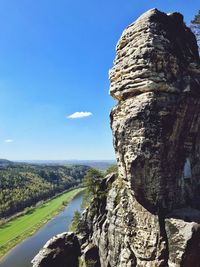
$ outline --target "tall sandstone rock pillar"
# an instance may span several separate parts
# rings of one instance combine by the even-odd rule
[[[182,15],[178,13],[166,14],[154,9],[144,14],[124,31],[117,45],[117,53],[112,70],[110,72],[110,94],[117,102],[111,113],[111,123],[117,160],[119,168],[119,175],[118,179],[122,179],[126,188],[125,206],[124,211],[129,210],[133,223],[123,229],[133,228],[127,235],[125,249],[127,259],[134,255],[132,261],[122,260],[118,266],[181,266],[196,267],[200,266],[200,232],[199,228],[200,218],[200,87],[200,64],[197,44],[194,36],[190,29],[184,24]],[[128,246],[131,253],[127,254]]]
[[[125,30],[117,46],[117,54],[110,75],[111,86],[110,93],[117,102],[111,113],[111,123],[115,148],[119,170],[118,175],[112,174],[102,180],[98,191],[80,220],[76,237],[71,233],[67,234],[64,246],[55,244],[52,249],[48,243],[33,261],[35,267],[51,266],[50,263],[61,262],[61,266],[65,266],[65,260],[71,261],[71,255],[61,253],[70,249],[76,252],[72,257],[77,263],[80,254],[79,266],[94,267],[200,267],[200,64],[196,40],[190,29],[185,26],[182,15],[177,13],[166,14],[154,9],[147,12]],[[69,267],[75,267],[74,263],[68,263]]]

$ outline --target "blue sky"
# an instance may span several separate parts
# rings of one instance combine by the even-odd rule
[[[89,0],[1,0],[0,17],[0,146],[0,158],[5,158],[13,160],[40,159],[114,159],[114,154],[112,144],[112,137],[109,125],[109,112],[115,103],[108,94],[109,86],[108,71],[111,67],[115,54],[115,46],[124,28],[147,10],[154,7],[166,12],[178,11],[184,14],[185,20],[188,24],[200,8],[197,0],[146,1],[104,0],[99,1]],[[74,112],[90,112],[87,117],[79,118],[68,118]]]

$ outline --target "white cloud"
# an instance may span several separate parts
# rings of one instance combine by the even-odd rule
[[[9,139],[4,140],[5,143],[11,143],[15,140]]]
[[[92,116],[90,115],[94,115],[90,112],[76,112],[72,114],[67,117],[67,118],[72,119],[77,119]]]

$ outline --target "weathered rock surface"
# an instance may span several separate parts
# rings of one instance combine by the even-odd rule
[[[81,256],[82,266],[121,267],[200,267],[200,115],[200,63],[196,40],[190,29],[185,26],[182,15],[177,13],[166,14],[154,9],[147,12],[125,30],[117,46],[117,54],[110,75],[111,86],[110,93],[118,102],[111,112],[111,123],[118,166],[119,171],[117,175],[112,174],[102,181],[100,188],[99,197],[95,198],[90,206],[85,212],[80,223],[78,237],[81,250]]]
[[[117,54],[115,59],[114,66],[110,72],[110,79],[111,83],[110,92],[113,97],[119,100],[126,99],[138,94],[146,92],[165,92],[178,93],[191,90],[198,91],[199,83],[196,79],[197,71],[199,74],[199,57],[196,39],[189,28],[185,26],[182,15],[178,13],[166,14],[154,9],[145,13],[135,22],[128,27],[123,33],[117,45]]]
[[[133,266],[143,267],[166,266],[200,267],[200,261],[200,210],[200,85],[200,63],[196,40],[190,29],[185,26],[182,15],[177,13],[167,14],[154,9],[147,12],[125,30],[117,46],[117,54],[110,75],[111,86],[110,93],[118,102],[111,112],[111,124],[113,133],[114,143],[119,169],[118,176],[109,188],[107,196],[101,203],[96,202],[96,213],[93,206],[88,210],[85,219],[88,223],[88,244],[93,243],[98,249],[99,257],[102,267],[115,266],[125,267]],[[100,205],[104,204],[104,209]]]
[[[189,204],[198,208],[200,204],[199,177],[200,157],[199,153],[200,139],[200,68],[198,51],[195,38],[189,29],[184,25],[182,16],[176,13],[167,15],[155,9],[147,12],[125,30],[117,46],[117,54],[113,68],[110,73],[111,87],[110,92],[113,97],[120,100],[118,104],[111,113],[111,120],[114,139],[114,143],[121,174],[130,184],[138,201],[147,208],[151,210],[165,209],[166,211]]]
[[[80,257],[80,248],[78,240],[74,233],[63,233],[54,237],[47,242],[43,248],[35,257],[32,261],[33,267],[57,267],[72,266],[77,267],[79,266],[78,259],[79,255]]]

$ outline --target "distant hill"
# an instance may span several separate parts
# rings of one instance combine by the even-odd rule
[[[20,163],[14,163],[10,165],[10,161],[1,161],[4,167],[0,167],[0,221],[2,217],[8,217],[29,207],[36,204],[37,202],[45,200],[74,186],[81,184],[84,176],[89,168],[88,166],[79,165],[71,166],[52,165]]]
[[[0,159],[0,168],[4,168],[8,166],[13,165],[13,162],[6,159]]]
[[[73,161],[73,160],[71,161],[67,161],[67,164],[71,164],[86,165],[91,167],[94,168],[101,170],[105,170],[109,167],[117,163],[116,162],[115,160],[107,160],[103,161],[102,159],[102,161],[98,160],[100,161],[84,160],[79,160]]]
[[[87,166],[101,170],[105,170],[112,165],[116,164],[116,161],[114,160],[25,160],[24,163],[39,164],[45,165],[43,164],[50,165],[87,165]]]

